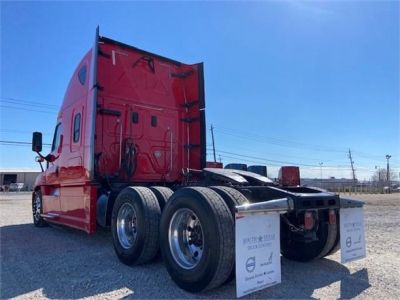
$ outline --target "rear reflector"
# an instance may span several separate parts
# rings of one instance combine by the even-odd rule
[[[308,211],[304,213],[304,229],[307,230],[311,230],[314,226],[314,222],[313,213]]]
[[[336,224],[336,214],[334,209],[330,209],[329,212],[329,224]]]

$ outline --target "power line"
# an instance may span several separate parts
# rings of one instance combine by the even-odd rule
[[[27,134],[33,134],[31,133],[35,130],[30,131],[26,130],[22,130],[8,129],[0,129],[0,132],[9,133]],[[42,134],[48,135],[52,135],[52,133],[44,133]]]
[[[221,127],[214,127],[219,132],[229,135],[241,138],[258,141],[266,142],[267,139],[269,144],[272,144],[282,146],[299,148],[300,147],[310,148],[317,151],[338,152],[340,153],[347,152],[342,149],[335,147],[310,144],[296,141],[292,141],[273,137],[269,136],[261,135],[250,132],[244,132],[243,130],[241,134],[239,130],[230,129],[222,127],[222,130],[220,129]]]
[[[52,104],[42,103],[44,102],[31,101],[20,99],[8,97],[0,97],[1,100],[5,102],[15,102],[19,104],[20,103],[24,103],[29,104],[42,106],[49,107],[53,107],[54,109],[58,109],[59,107],[58,105]]]
[[[251,156],[238,153],[230,152],[231,151],[218,150],[217,148],[216,152],[223,153],[223,157],[229,157],[225,154],[235,155],[233,156],[228,156],[233,159],[250,158],[249,162],[250,161],[256,163],[260,163],[262,162],[272,166],[282,166],[282,164],[294,165],[301,166],[318,169],[320,168],[320,165],[305,164],[296,162],[292,162],[276,160],[266,159],[268,158],[257,156]],[[324,165],[322,168],[326,170],[329,169],[345,170],[349,170],[350,172],[351,168],[347,165],[339,165],[335,166],[331,165]],[[361,167],[360,165],[359,169],[367,170],[371,170],[370,169],[369,167]],[[206,153],[212,155],[212,151],[211,147],[206,149],[210,151]],[[259,160],[260,161],[255,161],[255,160]]]
[[[267,141],[267,139],[260,140],[260,139],[249,137],[251,136],[245,136],[231,133],[219,130],[215,130],[219,133],[220,133],[238,138],[246,140],[249,140],[269,145],[274,145],[282,147],[294,148],[299,149],[297,148],[301,148],[314,151],[324,152],[345,153],[345,151],[339,150],[331,150],[313,147],[314,146],[301,146],[301,145],[285,143],[272,141]]]
[[[31,145],[16,144],[10,144],[4,143],[0,143],[0,146],[5,146],[20,147],[28,147]],[[51,147],[47,145],[43,145],[44,148],[49,148]]]
[[[253,138],[253,140],[265,143],[265,139],[270,141],[266,143],[279,146],[300,148],[298,146],[302,146],[312,150],[318,151],[337,152],[342,153],[348,151],[331,146],[321,145],[312,144],[279,138],[257,134],[258,133],[242,131],[221,126],[218,126],[218,130],[220,133],[230,135],[236,137],[243,138],[251,140],[253,136]],[[42,108],[48,110],[59,110],[59,105],[45,103],[43,102],[28,100],[19,98],[9,97],[0,97],[1,101],[7,103],[14,105],[24,105],[33,106],[38,108]],[[352,151],[358,156],[370,159],[373,158],[377,160],[381,161],[384,156],[373,154],[368,153],[360,151]],[[1,106],[5,108],[22,110],[38,112],[45,113],[51,113],[51,112],[40,110],[36,110],[25,108],[3,105]],[[263,138],[262,141],[255,139],[254,138]]]
[[[219,133],[247,140],[250,140],[270,145],[274,145],[283,147],[296,148],[302,148],[315,151],[331,152],[342,153],[347,153],[347,150],[346,150],[331,146],[310,144],[296,141],[292,141],[273,137],[256,134],[252,132],[247,132],[238,130],[234,129],[230,129],[225,127],[218,126],[213,128]],[[353,153],[357,153],[357,156],[363,156],[369,159],[374,158],[382,162],[382,157],[385,157],[380,155],[372,154],[360,151],[353,151]]]
[[[329,160],[325,159],[321,158],[316,158],[300,156],[287,154],[285,153],[278,153],[268,152],[263,149],[263,153],[264,155],[273,156],[278,156],[286,158],[292,158],[317,162],[320,162],[321,160],[322,159],[326,162],[339,163],[344,164],[348,163],[343,160]],[[258,156],[259,151],[254,151],[254,148],[252,149],[247,148],[240,145],[235,145],[235,149],[246,151],[246,153],[257,153]],[[207,147],[212,147],[212,144],[207,144]]]
[[[218,157],[223,158],[228,158],[242,161],[247,162],[258,164],[262,163],[260,161],[256,161],[247,159],[240,158],[227,155],[223,154],[225,155],[221,155]],[[274,164],[267,164],[270,166],[280,167],[280,165]]]
[[[0,107],[5,108],[17,110],[21,110],[35,112],[44,113],[49,114],[56,115],[56,112],[44,111],[31,109],[20,107],[15,107],[3,105],[0,105]]]
[[[220,159],[221,158],[225,159],[226,158],[235,160],[236,162],[253,163],[257,164],[264,163],[266,162],[264,161],[260,161],[243,158],[227,155],[223,154],[225,155],[220,155]],[[322,166],[322,168],[326,171],[332,171],[330,172],[336,171],[343,172],[347,172],[351,170],[350,168],[336,167],[326,166]],[[319,167],[302,167],[302,169],[306,169],[310,171],[317,171],[321,168]],[[281,165],[270,163],[266,164],[269,167],[281,167]],[[362,173],[368,172],[372,174],[375,173],[371,170],[366,170]],[[212,156],[212,153],[209,153],[210,156]]]
[[[29,142],[17,141],[10,141],[0,140],[1,145],[2,144],[17,145],[30,145],[33,144]],[[52,145],[48,143],[44,143],[42,145],[46,146],[50,146]]]
[[[348,151],[331,146],[318,145],[295,141],[285,139],[262,135],[252,132],[247,132],[220,126],[218,126],[218,132],[224,134],[239,138],[270,144],[283,147],[298,148],[303,148],[315,151],[334,152],[343,153]],[[25,105],[44,109],[46,110],[31,109],[24,107],[18,107],[6,105],[0,105],[0,107],[17,110],[22,110],[43,113],[54,115],[59,108],[59,105],[51,104],[42,102],[10,97],[0,97],[1,101],[0,102],[7,103],[13,105]],[[384,156],[358,151],[352,151],[357,154],[357,156],[366,158],[370,160],[381,161]],[[263,140],[259,140],[260,137]],[[394,157],[392,160],[396,160]]]
[[[24,107],[28,106],[29,107],[33,107],[35,108],[48,110],[53,111],[57,111],[58,109],[50,107],[45,106],[43,105],[31,104],[15,102],[13,101],[1,100],[0,103],[5,103],[7,105],[17,105],[19,108],[19,106]]]
[[[319,166],[317,165],[305,164],[301,163],[284,161],[267,159],[263,157],[252,156],[246,155],[241,154],[228,151],[220,150],[218,150],[216,151],[224,154],[228,154],[252,159],[256,159],[268,162],[284,164],[296,165],[300,166],[317,167]]]

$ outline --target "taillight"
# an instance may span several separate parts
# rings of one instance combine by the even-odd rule
[[[304,229],[307,230],[311,230],[314,226],[314,222],[313,213],[310,211],[306,211],[304,215]]]
[[[336,214],[334,209],[330,209],[329,212],[329,224],[334,225],[332,224],[336,224]]]

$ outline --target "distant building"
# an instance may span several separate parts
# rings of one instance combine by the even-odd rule
[[[23,184],[22,188],[20,189],[23,191],[28,191],[32,190],[36,177],[41,173],[40,171],[28,170],[19,169],[15,169],[11,170],[0,170],[0,186],[3,191],[4,187],[9,187],[11,183],[11,187],[15,186],[15,184],[19,183]]]
[[[353,179],[343,178],[339,178],[331,177],[329,178],[325,178],[321,179],[317,178],[305,178],[301,179],[301,185],[312,187],[317,187],[329,190],[331,189],[334,190],[345,187],[350,187],[354,186],[354,182]]]

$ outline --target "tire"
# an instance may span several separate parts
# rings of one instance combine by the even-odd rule
[[[149,188],[141,187],[135,187],[131,186],[124,189],[119,193],[115,201],[112,213],[111,224],[111,228],[114,248],[117,255],[121,262],[128,265],[138,265],[146,263],[150,261],[156,256],[159,246],[159,223],[161,214],[159,205],[156,197]]]
[[[164,209],[165,205],[170,197],[172,196],[173,192],[170,188],[166,187],[156,186],[150,187],[150,189],[153,192],[157,199],[160,207],[161,211]]]
[[[199,292],[217,287],[224,283],[231,273],[234,265],[234,222],[230,210],[222,198],[213,190],[203,187],[188,187],[179,190],[173,194],[167,203],[162,214],[160,230],[160,245],[163,258],[168,272],[176,284],[183,289],[190,292]]]
[[[236,210],[235,206],[242,205],[248,203],[248,201],[246,197],[240,192],[233,188],[224,186],[212,186],[210,188],[219,194],[228,206],[230,210],[233,217],[234,219],[235,217]]]
[[[328,234],[327,239],[324,247],[321,252],[318,256],[318,258],[322,258],[328,255],[333,248],[335,247],[335,243],[337,238],[338,226],[335,224],[328,224],[327,226]]]
[[[236,210],[235,206],[241,205],[245,204],[249,202],[245,196],[242,193],[235,189],[230,187],[222,186],[212,186],[210,188],[219,194],[223,199],[229,208],[231,212],[233,219],[234,220],[235,220],[235,216]],[[224,284],[228,283],[234,279],[235,277],[235,265],[234,265],[230,275],[224,283]]]
[[[338,233],[339,238],[337,240],[334,246],[329,252],[329,253],[325,255],[325,257],[328,256],[332,255],[338,251],[339,249],[340,251],[340,234]]]
[[[332,225],[327,221],[327,211],[320,211],[319,215],[318,228],[316,232],[316,240],[312,241],[307,241],[299,234],[291,233],[288,225],[281,219],[281,252],[283,256],[291,260],[304,262],[309,261],[326,256],[329,251],[333,248],[337,237],[337,225]],[[292,224],[296,225],[294,214],[287,217]]]
[[[336,221],[337,233],[335,241],[332,248],[330,249],[328,253],[323,256],[325,257],[331,255],[337,252],[340,248],[340,213],[336,213]]]
[[[40,191],[36,191],[33,193],[32,202],[32,206],[33,220],[34,226],[39,227],[43,227],[48,226],[48,224],[41,215],[43,213],[42,200],[42,196]]]

